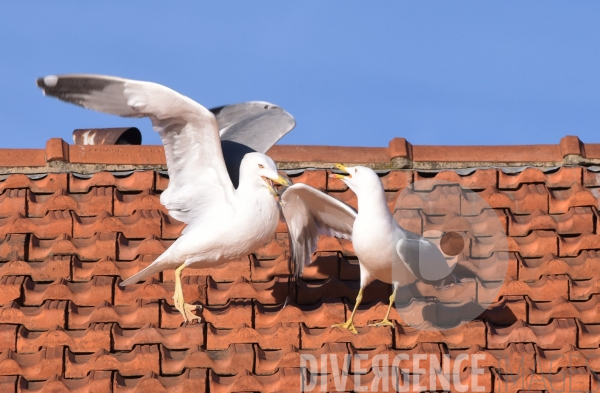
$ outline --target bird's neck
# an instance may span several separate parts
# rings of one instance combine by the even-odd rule
[[[383,217],[391,219],[393,218],[389,210],[385,193],[382,185],[372,189],[370,189],[358,196],[358,211],[360,215],[364,214],[368,216]]]

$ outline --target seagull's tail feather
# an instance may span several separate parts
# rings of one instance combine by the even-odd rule
[[[153,274],[164,270],[164,266],[158,265],[156,262],[148,266],[139,272],[130,277],[119,284],[122,288],[130,284],[140,281]]]

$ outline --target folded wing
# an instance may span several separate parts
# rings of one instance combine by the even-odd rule
[[[299,183],[288,188],[282,195],[282,211],[286,221],[290,235],[295,277],[301,276],[303,267],[310,264],[312,254],[316,251],[318,235],[332,236],[340,238],[351,239],[353,226],[357,213],[353,208],[338,200],[305,184]]]
[[[214,114],[193,100],[159,84],[100,75],[60,75],[37,79],[38,86],[43,89],[44,94],[96,111],[127,117],[149,117],[155,130],[160,134],[165,150],[170,181],[168,188],[161,194],[161,203],[167,207],[171,216],[188,224],[206,214],[218,214],[232,205],[234,188],[227,172],[223,156],[217,123]]]

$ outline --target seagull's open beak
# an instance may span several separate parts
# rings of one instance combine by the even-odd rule
[[[352,177],[348,170],[343,164],[339,163],[333,165],[333,167],[343,172],[344,173],[335,173],[331,174],[331,177],[339,179],[350,178]]]
[[[263,179],[267,185],[267,187],[273,196],[277,197],[279,194],[275,189],[274,184],[282,186],[284,189],[290,187],[292,184],[291,180],[287,177],[288,176],[278,174],[278,176],[276,177],[263,177]]]

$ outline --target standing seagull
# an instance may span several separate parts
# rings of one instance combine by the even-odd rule
[[[297,184],[288,188],[282,195],[282,210],[287,222],[293,243],[293,255],[296,268],[296,276],[300,276],[303,266],[310,264],[310,258],[316,247],[318,234],[352,239],[354,250],[359,260],[360,274],[360,288],[353,311],[347,322],[332,326],[344,328],[356,333],[352,320],[361,301],[364,287],[376,279],[393,284],[394,288],[385,318],[374,326],[390,326],[389,313],[399,287],[421,280],[434,285],[439,285],[442,280],[451,275],[451,270],[443,255],[437,246],[419,236],[400,227],[389,210],[383,186],[377,174],[369,168],[359,166],[351,167],[336,163],[335,167],[343,172],[332,176],[343,180],[358,197],[358,213],[352,208],[330,196],[303,184]]]
[[[168,188],[162,193],[160,200],[173,218],[188,224],[178,239],[149,266],[121,283],[125,286],[167,269],[175,268],[175,290],[173,298],[175,306],[186,322],[201,318],[192,313],[196,306],[185,303],[181,283],[181,271],[188,266],[198,268],[215,266],[251,253],[272,239],[279,220],[279,208],[273,184],[290,185],[287,179],[279,175],[272,159],[260,152],[251,152],[244,155],[239,168],[239,186],[234,188],[223,156],[218,126],[214,114],[193,100],[159,84],[99,75],[64,75],[41,78],[36,82],[45,94],[93,110],[126,117],[149,117],[164,145],[170,181]]]

